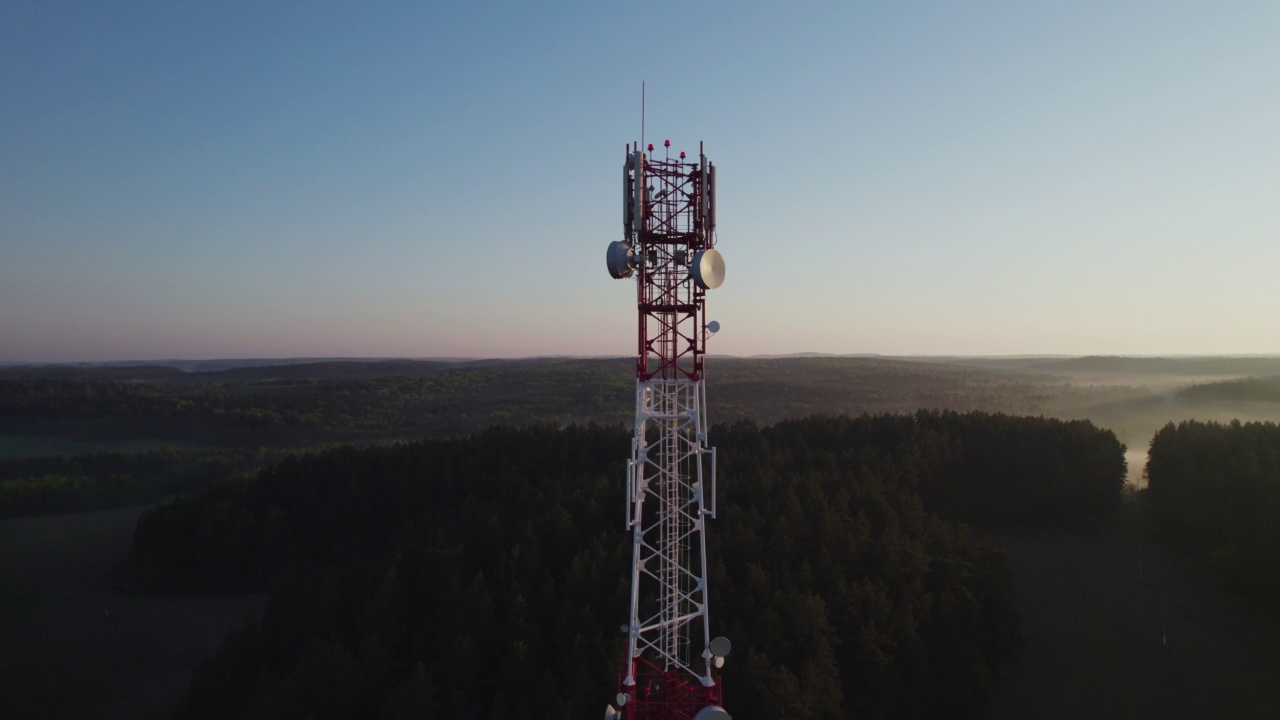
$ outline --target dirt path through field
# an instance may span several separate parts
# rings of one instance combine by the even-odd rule
[[[0,521],[0,718],[140,718],[166,717],[183,692],[195,668],[219,646],[227,629],[262,609],[263,596],[161,598],[122,593],[112,588],[107,574],[125,559],[135,523],[145,507]]]
[[[1133,515],[1115,527],[1100,531],[1033,530],[1006,534],[1012,548],[1026,646],[1021,661],[1007,673],[988,719],[997,720],[1040,718],[1051,720],[1220,718],[1272,720],[1280,717],[1280,623],[1262,616],[1256,607],[1218,589],[1180,557],[1139,540]]]

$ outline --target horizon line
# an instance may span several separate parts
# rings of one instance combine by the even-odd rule
[[[234,363],[239,364],[285,365],[342,362],[363,363],[404,361],[409,362],[437,362],[454,363],[465,362],[551,360],[634,359],[634,354],[559,354],[512,356],[411,356],[403,355],[371,356],[266,356],[187,358],[178,357],[96,360],[0,360],[0,367],[58,367],[123,365],[146,366],[163,366]],[[1066,353],[921,353],[899,354],[871,353],[831,353],[802,351],[793,353],[725,354],[707,354],[708,359],[791,359],[823,357],[836,358],[931,359],[980,359],[1001,360],[1070,359],[1105,358],[1116,359],[1199,359],[1218,358],[1241,359],[1280,359],[1280,352],[1266,353],[1171,353],[1164,354]]]

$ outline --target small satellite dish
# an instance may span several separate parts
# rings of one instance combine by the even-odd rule
[[[624,241],[613,241],[608,247],[606,260],[608,269],[611,276],[616,279],[623,279],[632,276],[631,258],[634,253],[630,244]]]
[[[731,651],[732,646],[730,641],[723,636],[719,636],[710,641],[708,648],[713,656],[720,657],[726,657]]]
[[[709,706],[704,708],[694,716],[694,720],[731,720],[731,716],[722,708],[718,706]]]
[[[720,324],[716,321],[712,320],[707,324],[706,329],[712,334],[717,333],[720,329]]]
[[[691,269],[695,282],[704,289],[716,289],[723,283],[725,272],[725,265],[722,254],[713,248],[709,248],[695,254]]]
[[[718,669],[723,668],[725,661],[725,657],[715,657],[714,666]]]
[[[625,693],[619,693],[617,694],[615,699],[619,707],[625,706],[629,698]]]

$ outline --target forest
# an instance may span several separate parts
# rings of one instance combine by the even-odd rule
[[[632,359],[550,359],[509,361],[434,362],[430,361],[332,362],[234,367],[187,373],[175,367],[135,365],[0,368],[0,437],[9,439],[0,448],[0,517],[116,507],[202,489],[214,480],[257,469],[292,452],[307,452],[338,444],[369,444],[467,435],[492,425],[631,423],[634,386]],[[1040,414],[1053,399],[1114,395],[1073,389],[1049,380],[996,370],[876,358],[791,358],[716,360],[717,380],[708,388],[715,419],[729,421],[748,419],[764,424],[815,414],[905,413],[922,407]]]
[[[139,520],[127,566],[111,580],[130,594],[269,593],[264,614],[229,634],[221,650],[196,673],[177,717],[531,717],[597,714],[613,694],[623,645],[615,630],[627,606],[621,492],[634,390],[631,359],[550,358],[514,361],[338,361],[244,366],[222,361],[193,366],[0,367],[0,518],[163,502]],[[1154,538],[1194,557],[1227,587],[1275,608],[1280,595],[1274,570],[1280,561],[1280,451],[1272,419],[1280,417],[1280,361],[1273,358],[712,358],[708,394],[719,458],[720,516],[709,530],[713,630],[736,643],[723,677],[734,717],[980,717],[1021,642],[1008,549],[991,538],[1011,528],[1103,529],[1118,514],[1126,472],[1124,443],[1150,446],[1148,505]]]
[[[0,517],[115,507],[197,490],[218,477],[255,470],[291,452],[306,452],[344,443],[369,444],[467,435],[492,425],[596,423],[625,425],[631,423],[633,380],[631,359],[543,359],[474,361],[337,361],[235,365],[232,360],[166,365],[122,364],[100,366],[0,367]],[[911,360],[873,357],[800,357],[796,358],[712,358],[709,400],[714,422],[749,420],[765,425],[815,414],[911,413],[918,408],[985,411],[1090,419],[1097,425],[1124,430],[1121,440],[1141,445],[1168,419],[1167,402],[1136,386],[1076,383],[1068,376],[1043,371],[1081,372],[1079,365],[1064,361]],[[1280,401],[1255,385],[1232,391],[1232,401],[1254,392],[1258,414],[1280,408]],[[1219,400],[1191,398],[1186,413]],[[1213,369],[1201,363],[1188,369],[1202,372]],[[1091,374],[1097,362],[1082,365]],[[1222,371],[1240,370],[1229,362]]]
[[[108,451],[37,456],[0,457],[0,518],[52,513],[72,512],[140,503],[167,496],[198,491],[241,472],[250,472],[289,453],[276,450],[231,448],[213,451],[167,445],[159,449],[147,452]]]
[[[626,558],[618,493],[630,435],[618,426],[491,428],[467,437],[361,448],[347,447],[292,458],[148,512],[138,524],[131,555],[131,580],[138,588],[188,591],[270,588],[264,617],[232,633],[221,651],[197,672],[177,717],[563,717],[597,713],[613,692],[623,640],[613,629],[626,606]],[[1077,525],[1101,522],[1117,510],[1125,471],[1122,446],[1110,432],[1079,422],[989,414],[922,411],[909,415],[810,418],[761,428],[746,420],[714,428],[712,441],[719,447],[722,517],[711,529],[713,631],[732,637],[737,649],[723,676],[735,717],[854,718],[973,716],[990,697],[998,668],[1012,659],[1019,643],[1012,576],[1003,550],[961,520],[992,526],[1033,522]]]
[[[1274,609],[1280,602],[1280,520],[1280,428],[1273,422],[1226,423],[1188,421],[1166,425],[1152,438],[1146,470],[1155,530],[1161,539],[1200,558],[1227,585],[1262,600]]]
[[[93,440],[141,439],[207,447],[292,447],[465,435],[495,424],[630,423],[634,362],[628,358],[543,358],[477,361],[337,361],[234,367],[186,372],[176,367],[143,365],[0,367],[0,436],[51,436]],[[717,422],[750,419],[763,425],[818,414],[909,413],[919,408],[986,411],[1090,420],[1116,431],[1130,445],[1144,445],[1165,422],[1183,420],[1273,419],[1280,414],[1280,359],[1268,358],[990,358],[793,357],[789,358],[710,358],[708,400]]]
[[[314,364],[242,368],[202,373],[183,373],[172,368],[128,367],[32,369],[0,367],[0,434],[49,435],[97,439],[146,438],[219,446],[280,447],[329,442],[351,442],[463,435],[496,424],[595,422],[605,424],[631,422],[634,385],[633,360],[619,359],[560,359],[443,363],[422,361]],[[811,415],[911,412],[919,408],[996,411],[1020,414],[1051,414],[1061,406],[1133,397],[1133,388],[1076,387],[1059,377],[949,364],[881,358],[817,358],[751,359],[729,358],[710,361],[708,399],[718,422],[748,419],[764,424]]]

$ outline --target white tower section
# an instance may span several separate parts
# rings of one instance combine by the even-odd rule
[[[628,526],[632,531],[633,554],[629,652],[632,658],[644,657],[664,672],[679,670],[694,676],[704,687],[713,685],[711,656],[703,656],[710,643],[706,581],[705,520],[714,516],[714,479],[715,451],[706,444],[705,389],[701,380],[678,379],[637,381],[636,429],[628,471]],[[634,685],[637,669],[634,663],[624,685]]]

